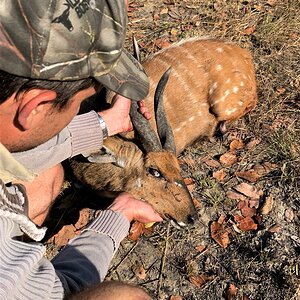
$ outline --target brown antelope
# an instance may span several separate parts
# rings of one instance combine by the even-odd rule
[[[140,139],[134,140],[133,133],[106,139],[104,143],[105,152],[110,158],[112,162],[101,164],[97,163],[73,161],[71,163],[75,176],[93,189],[104,191],[118,192],[125,191],[148,202],[164,217],[175,221],[182,226],[196,219],[197,215],[190,195],[181,177],[179,164],[176,156],[190,144],[200,137],[214,135],[218,123],[230,122],[243,116],[255,106],[257,101],[255,75],[251,56],[249,52],[231,43],[210,39],[196,39],[192,38],[173,45],[153,55],[146,60],[143,65],[150,79],[150,91],[146,101],[149,111],[156,117],[151,119],[151,124],[137,112],[137,103],[132,102],[131,117],[134,127],[134,133]],[[91,156],[89,161],[98,161],[99,157]],[[162,81],[156,85],[163,73]],[[163,109],[162,98],[164,102],[165,114]],[[166,71],[170,66],[173,71]],[[170,74],[168,84],[164,87]],[[100,156],[100,160],[106,156]]]

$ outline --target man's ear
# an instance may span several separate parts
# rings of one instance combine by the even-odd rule
[[[39,89],[33,89],[22,94],[18,100],[20,104],[18,109],[17,118],[18,123],[22,130],[26,130],[30,129],[35,116],[44,109],[45,106],[41,104],[45,104],[55,100],[57,95],[55,91]]]

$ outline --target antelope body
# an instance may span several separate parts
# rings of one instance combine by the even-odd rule
[[[119,137],[111,137],[104,141],[104,149],[111,159],[110,163],[97,163],[72,161],[71,163],[75,176],[95,190],[118,192],[125,191],[150,203],[163,217],[173,219],[180,225],[184,225],[198,217],[190,195],[181,176],[177,155],[181,152],[190,144],[200,137],[214,135],[218,122],[230,122],[243,116],[255,106],[257,101],[255,75],[251,56],[249,52],[231,43],[209,39],[196,39],[192,38],[173,45],[149,57],[143,64],[150,80],[150,91],[146,101],[149,111],[157,117],[151,119],[151,126],[142,116],[137,113],[137,104],[133,101],[131,109],[131,117],[135,129],[134,134],[139,136],[139,140],[134,140],[133,132]],[[170,66],[172,70],[166,87],[156,87],[161,77]],[[89,161],[98,161],[98,158],[91,157]],[[165,113],[162,106],[162,97],[164,103]],[[99,156],[101,161],[104,156]],[[168,79],[164,78],[165,84]],[[159,95],[154,96],[155,92]]]

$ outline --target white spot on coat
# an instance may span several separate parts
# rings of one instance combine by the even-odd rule
[[[209,95],[212,95],[215,89],[217,88],[218,84],[217,82],[214,82],[210,88],[209,91]]]
[[[235,112],[237,109],[238,108],[234,108],[232,109],[227,109],[225,112],[227,116],[228,114],[228,116]]]
[[[236,86],[234,86],[232,90],[233,90],[233,93],[237,93],[239,90],[240,89]]]
[[[216,69],[217,71],[221,71],[223,68],[219,63],[217,66],[216,64]]]
[[[190,122],[194,120],[196,118],[193,116],[189,118],[189,120]]]

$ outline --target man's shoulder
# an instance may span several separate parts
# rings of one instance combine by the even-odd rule
[[[10,181],[16,180],[31,181],[34,179],[35,175],[31,172],[28,169],[15,159],[5,146],[0,143],[0,179],[5,183],[12,182]]]

